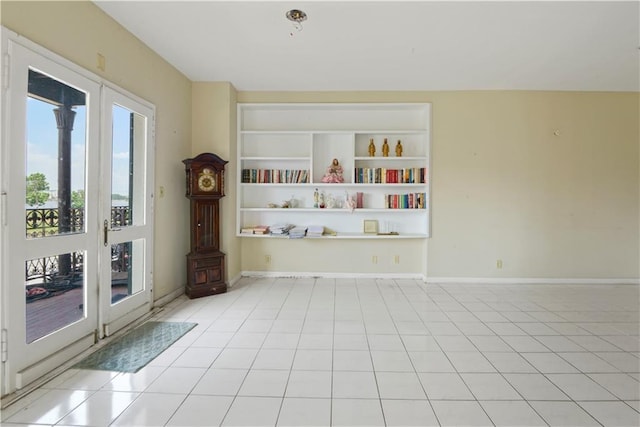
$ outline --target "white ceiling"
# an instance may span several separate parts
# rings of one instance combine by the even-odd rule
[[[241,91],[414,90],[541,90],[640,91],[640,1],[564,2],[540,1],[529,2],[339,1],[284,2],[278,1],[112,1],[94,1],[97,5],[193,81],[228,81]],[[309,17],[299,33],[285,17],[286,10],[303,9]]]

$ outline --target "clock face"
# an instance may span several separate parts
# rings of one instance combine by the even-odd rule
[[[216,186],[216,179],[211,169],[205,168],[199,176],[197,181],[198,185],[198,189],[205,192],[210,192],[215,190]]]

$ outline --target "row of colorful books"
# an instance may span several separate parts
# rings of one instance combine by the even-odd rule
[[[370,168],[364,167],[362,168],[355,168],[354,173],[355,183],[380,183],[384,184],[393,183],[427,183],[427,168],[405,168],[399,169],[377,168]]]
[[[426,209],[426,193],[409,193],[407,194],[391,194],[385,195],[385,207],[392,209]]]
[[[309,170],[274,169],[242,169],[242,183],[309,183]]]

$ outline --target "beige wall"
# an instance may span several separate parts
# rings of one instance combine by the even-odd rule
[[[155,209],[154,276],[154,299],[159,298],[183,287],[186,283],[185,254],[189,251],[188,234],[188,203],[184,196],[184,167],[181,160],[191,155],[191,82],[184,76],[90,2],[86,1],[74,2],[15,2],[2,0],[1,5],[1,24],[19,34],[113,83],[156,105],[155,140],[156,144],[155,159],[156,188],[165,187],[165,197],[156,199]],[[97,68],[97,53],[102,53],[106,60],[106,67],[104,72]]]
[[[426,270],[429,278],[638,278],[640,251],[639,93],[611,93],[463,91],[459,92],[278,93],[272,92],[238,92],[238,102],[429,102],[433,103],[432,162],[432,237],[423,248],[410,241],[368,242],[338,241],[317,245],[259,239],[242,239],[242,270],[365,272],[392,273],[397,272],[387,259],[399,253],[403,272],[414,273]],[[383,253],[382,264],[372,265],[370,255]],[[264,254],[272,254],[272,266],[264,265]],[[503,260],[503,269],[496,269],[497,259]]]
[[[236,208],[236,161],[237,157],[236,118],[236,90],[229,82],[194,82],[192,86],[192,130],[193,134],[192,155],[197,155],[203,152],[212,152],[229,162],[225,170],[225,197],[220,201],[221,217],[221,250],[226,253],[226,280],[231,281],[238,277],[241,271],[241,256],[240,241],[235,236]]]
[[[185,255],[188,250],[188,205],[184,197],[183,159],[203,151],[213,151],[230,161],[226,176],[227,197],[222,202],[223,226],[222,245],[227,254],[227,275],[230,280],[243,270],[265,270],[295,272],[427,273],[429,277],[614,278],[639,278],[639,268],[639,180],[639,94],[622,93],[508,92],[329,92],[325,93],[237,92],[230,83],[192,83],[90,2],[1,2],[3,25],[156,105],[156,187],[165,186],[165,197],[156,203],[155,272],[156,299],[185,284]],[[432,238],[427,241],[361,241],[303,242],[234,238],[235,210],[236,102],[429,102],[433,103],[432,186]],[[106,56],[106,71],[96,69],[96,53]],[[264,253],[272,256],[271,266],[264,266]],[[400,255],[400,267],[389,262],[394,255]],[[502,259],[504,267],[496,270],[496,259]],[[372,264],[371,255],[379,256],[378,264]]]

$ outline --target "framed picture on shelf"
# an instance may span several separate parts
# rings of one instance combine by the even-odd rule
[[[378,232],[378,221],[376,220],[364,220],[363,225],[363,229],[364,233],[369,234],[377,234]]]

